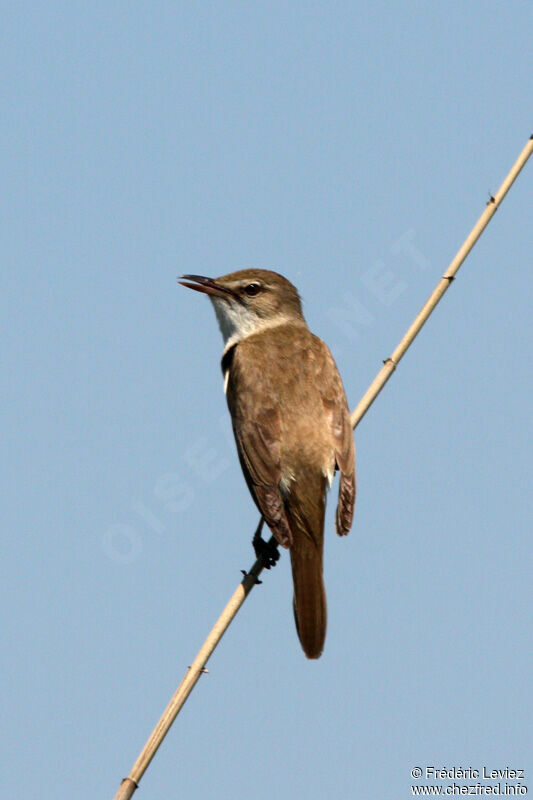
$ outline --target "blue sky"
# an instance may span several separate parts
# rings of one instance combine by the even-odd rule
[[[531,70],[532,8],[528,2],[378,3],[27,3],[4,7],[0,61],[3,89],[0,164],[2,171],[2,334],[5,387],[0,400],[3,428],[2,500],[4,645],[2,671],[6,797],[112,797],[218,614],[253,560],[249,541],[257,521],[234,451],[219,367],[222,343],[209,302],[175,284],[181,272],[216,275],[251,266],[276,269],[299,286],[309,326],[327,341],[337,360],[352,408],[400,338],[533,131]],[[248,599],[141,783],[142,797],[261,798],[410,798],[411,768],[425,765],[524,768],[532,781],[530,470],[532,169],[528,164],[447,295],[356,433],[359,491],[354,528],[344,541],[333,535],[333,497],[327,511],[325,574],[330,619],[324,656],[315,664],[303,658],[293,626],[289,565],[286,556]]]

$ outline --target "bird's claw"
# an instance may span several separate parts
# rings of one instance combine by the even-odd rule
[[[260,558],[263,560],[265,569],[269,569],[275,566],[280,557],[278,546],[274,540],[266,541],[261,537],[260,531],[254,535],[252,542],[256,558]]]

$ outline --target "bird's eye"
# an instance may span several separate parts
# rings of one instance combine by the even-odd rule
[[[258,295],[261,290],[261,284],[255,282],[247,285],[243,288],[248,297],[254,297]]]

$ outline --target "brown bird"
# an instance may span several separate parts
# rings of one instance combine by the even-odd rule
[[[336,530],[339,535],[348,534],[352,523],[356,491],[354,442],[348,406],[342,382],[332,355],[324,342],[310,332],[303,315],[298,291],[285,277],[271,271],[250,268],[215,279],[186,274],[179,279],[182,285],[207,294],[212,301],[225,344],[222,361],[225,389],[240,461],[247,484],[260,513],[279,544],[290,551],[294,588],[294,611],[298,637],[308,658],[319,658],[324,646],[327,616],[323,572],[323,538],[326,492],[331,485],[336,468],[340,473],[339,497],[336,516]]]

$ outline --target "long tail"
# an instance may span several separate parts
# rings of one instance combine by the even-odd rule
[[[311,659],[319,658],[323,650],[325,641],[327,621],[327,611],[325,590],[322,574],[322,557],[316,554],[297,552],[291,548],[291,559],[294,588],[293,608],[297,632],[303,649],[307,657]]]
[[[323,578],[323,537],[325,502],[325,482],[323,478],[314,474],[298,487],[293,485],[286,507],[292,535],[292,543],[290,551],[294,590],[293,607],[297,632],[303,649],[307,657],[311,659],[318,658],[322,653],[326,636],[327,618],[326,596]]]

